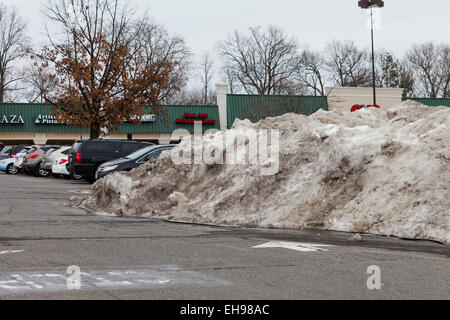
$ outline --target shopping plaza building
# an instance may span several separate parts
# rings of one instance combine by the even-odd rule
[[[207,106],[164,106],[158,114],[153,114],[151,108],[146,108],[146,115],[140,118],[141,123],[123,123],[116,132],[110,133],[103,138],[143,140],[161,144],[178,142],[183,136],[194,133],[194,123],[201,121],[203,133],[208,130],[225,130],[231,127],[236,119],[249,119],[253,121],[257,121],[268,116],[276,116],[290,112],[310,115],[321,109],[326,110],[338,109],[350,113],[354,105],[365,106],[370,105],[372,101],[372,88],[327,88],[327,96],[264,96],[227,94],[227,85],[216,85],[217,105]],[[78,139],[89,139],[89,128],[78,128],[59,123],[56,118],[52,116],[52,107],[44,104],[5,103],[0,105],[0,142],[7,144],[71,144]],[[402,99],[402,89],[377,89],[377,103],[382,109],[401,103]],[[444,105],[450,106],[450,99],[414,99],[431,106]]]

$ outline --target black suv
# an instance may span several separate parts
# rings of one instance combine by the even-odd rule
[[[100,140],[77,140],[70,150],[68,157],[68,163],[67,168],[70,173],[80,175],[86,180],[90,182],[94,182],[97,169],[102,163],[124,157],[142,148],[150,146],[155,144],[145,142],[126,140]]]

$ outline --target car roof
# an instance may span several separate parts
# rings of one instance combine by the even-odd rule
[[[79,140],[75,140],[75,142],[112,142],[130,142],[145,143],[152,144],[151,142],[136,140],[131,140],[113,139],[77,139]]]
[[[55,151],[58,151],[62,149],[63,149],[67,150],[71,148],[71,146],[61,146]]]
[[[156,145],[150,146],[147,148],[152,148],[150,150],[161,148],[173,147],[177,146],[174,144],[171,144],[167,145]]]

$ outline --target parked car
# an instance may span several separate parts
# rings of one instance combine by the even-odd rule
[[[0,160],[5,159],[11,158],[12,157],[14,158],[17,153],[23,150],[26,146],[24,145],[16,145],[12,146],[5,146],[0,152]]]
[[[0,152],[0,160],[5,159],[7,159],[11,157],[11,154],[12,146],[5,146],[5,148],[4,146]]]
[[[0,171],[3,171],[7,173],[7,174],[11,174],[13,175],[18,173],[19,169],[14,164],[15,158],[5,158],[7,159],[0,160]]]
[[[59,156],[55,158],[51,168],[52,174],[55,176],[60,176],[67,179],[71,179],[78,180],[82,179],[82,176],[77,174],[71,173],[67,170],[68,159],[68,155],[60,154]]]
[[[90,182],[94,182],[97,169],[100,165],[106,162],[121,158],[138,150],[146,147],[154,145],[153,143],[127,140],[109,140],[93,139],[91,140],[77,140],[70,150],[68,159],[69,164],[67,165],[68,171],[72,174],[82,175],[84,179]]]
[[[54,163],[55,159],[62,157],[60,156],[65,156],[67,157],[70,150],[71,146],[64,146],[53,150],[52,149],[48,150],[42,159],[40,166],[41,169],[47,170],[51,172],[52,171],[52,167]]]
[[[20,152],[20,159],[17,159],[17,163],[16,166],[20,168],[28,174],[32,174],[36,176],[46,177],[50,174],[50,170],[42,169],[40,168],[40,164],[47,151],[51,152],[55,150],[61,146],[33,146],[24,154]]]
[[[14,156],[14,166],[20,169],[21,171],[21,166],[27,154],[27,152],[33,148],[33,146],[26,146]],[[26,173],[28,173],[27,171]]]
[[[111,173],[121,171],[129,171],[135,168],[148,161],[152,158],[160,155],[163,151],[172,149],[177,145],[153,145],[136,151],[126,156],[119,159],[103,163],[98,167],[95,178],[98,179],[103,177]]]

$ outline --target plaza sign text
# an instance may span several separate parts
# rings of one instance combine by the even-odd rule
[[[37,124],[55,124],[59,125],[60,124],[65,124],[59,120],[58,119],[58,118],[52,115],[48,114],[43,114],[45,115],[39,114],[36,118],[34,123]]]
[[[2,115],[1,117],[0,124],[24,124],[24,121],[21,115]]]

